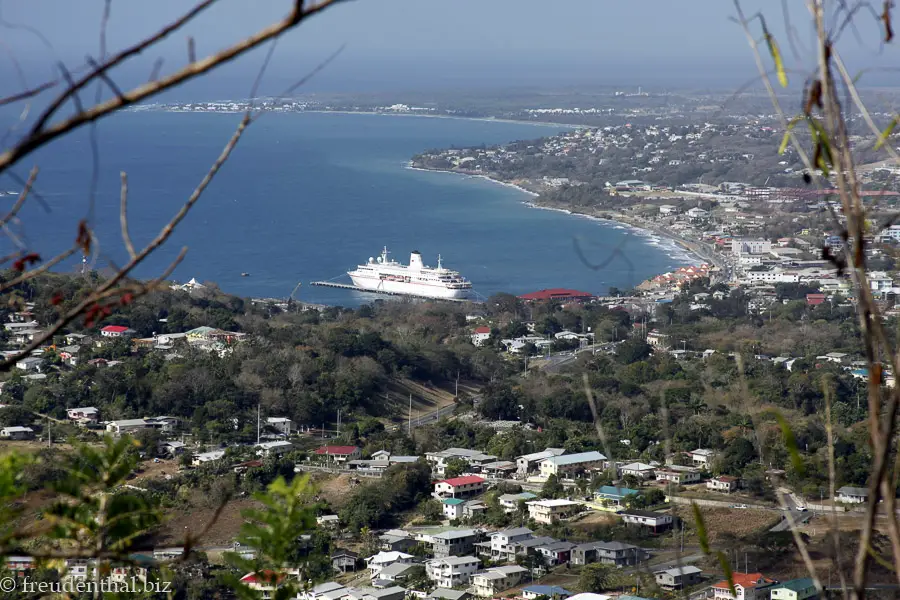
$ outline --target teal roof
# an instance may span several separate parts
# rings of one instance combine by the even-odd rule
[[[624,498],[631,495],[638,495],[640,491],[623,487],[611,486],[602,486],[596,490],[596,495],[611,498]]]
[[[772,589],[785,588],[792,591],[799,592],[814,586],[814,582],[812,578],[799,578],[801,579],[788,580],[777,585]]]
[[[462,504],[466,501],[465,500],[456,498],[448,498],[442,500],[442,503],[450,505],[457,505]]]

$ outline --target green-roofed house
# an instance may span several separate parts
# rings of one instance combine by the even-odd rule
[[[818,598],[817,591],[812,578],[801,578],[783,582],[774,586],[770,590],[770,596],[771,600],[809,600]]]
[[[464,510],[465,500],[461,498],[446,498],[441,500],[443,513],[445,517],[451,520],[458,519],[462,517]]]
[[[595,492],[595,497],[596,501],[605,506],[616,507],[623,507],[625,499],[629,496],[635,496],[641,493],[637,490],[616,486],[605,486],[598,488]]]

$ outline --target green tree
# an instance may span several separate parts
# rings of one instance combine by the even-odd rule
[[[614,586],[616,578],[615,573],[616,570],[614,566],[606,564],[592,563],[583,567],[579,575],[578,582],[578,587],[582,592],[599,593],[604,591]]]
[[[558,498],[564,495],[565,491],[563,485],[559,482],[559,478],[555,474],[551,474],[544,483],[541,490],[541,496],[544,498]]]

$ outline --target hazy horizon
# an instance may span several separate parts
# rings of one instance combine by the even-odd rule
[[[347,49],[300,92],[359,92],[468,90],[510,87],[635,86],[734,88],[750,82],[757,74],[753,58],[741,28],[733,22],[734,4],[720,0],[695,0],[689,3],[665,3],[647,0],[617,3],[594,0],[572,0],[552,6],[538,0],[497,0],[468,7],[425,0],[359,0],[340,3],[284,36],[279,42],[260,92],[270,96],[281,92],[345,43]],[[25,72],[28,86],[52,77],[59,61],[72,70],[85,63],[85,56],[98,57],[102,0],[31,0],[26,3],[0,3],[7,55],[0,68],[4,95],[23,89],[9,54],[14,54]],[[194,37],[198,56],[217,50],[280,18],[290,9],[291,2],[252,3],[234,0],[222,0],[154,49],[114,73],[121,87],[145,81],[158,57],[164,59],[163,72],[170,72],[187,62],[187,37]],[[107,33],[108,52],[113,52],[158,29],[194,4],[176,0],[158,0],[152,3],[113,3]],[[260,49],[204,78],[168,94],[167,99],[206,99],[246,96],[266,50]],[[869,48],[860,46],[848,30],[842,46],[846,61],[856,67],[890,65],[894,48],[878,53],[878,31],[871,18],[859,16],[859,29]],[[780,0],[758,0],[743,4],[747,16],[761,10],[768,16],[768,25],[780,43],[787,67],[803,72],[813,67],[794,55],[784,25]],[[884,72],[868,74],[862,85],[893,85],[893,76]],[[798,30],[793,44],[810,46],[811,32]],[[796,28],[809,20],[797,6],[791,20]],[[24,26],[38,30],[51,46]]]

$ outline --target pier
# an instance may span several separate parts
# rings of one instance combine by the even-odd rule
[[[478,300],[470,299],[437,298],[429,296],[406,293],[388,291],[371,289],[366,289],[350,284],[339,283],[330,281],[313,281],[309,285],[320,287],[326,287],[351,290],[367,293],[414,298],[417,299],[437,301],[444,301],[462,303],[470,302],[473,303],[478,303]]]

